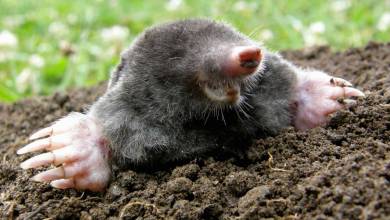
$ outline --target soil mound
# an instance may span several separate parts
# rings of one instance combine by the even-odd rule
[[[16,156],[16,150],[27,143],[27,135],[72,111],[81,111],[86,108],[104,91],[104,85],[86,89],[79,89],[64,93],[58,93],[49,97],[40,97],[24,100],[11,105],[0,105],[0,216],[5,219],[42,219],[50,217],[54,219],[116,219],[120,217],[127,219],[254,219],[269,218],[294,219],[389,219],[390,212],[390,44],[369,43],[366,47],[334,53],[327,47],[320,47],[297,51],[287,51],[282,54],[299,65],[318,68],[349,80],[360,89],[366,92],[367,97],[359,101],[359,105],[335,114],[327,127],[314,129],[307,132],[296,132],[290,127],[277,136],[259,140],[249,150],[245,161],[235,158],[220,159],[216,157],[195,160],[188,163],[149,173],[129,170],[125,171],[114,171],[115,177],[106,193],[79,192],[74,190],[56,190],[45,184],[30,182],[29,178],[38,171],[22,171],[18,164],[30,156]]]

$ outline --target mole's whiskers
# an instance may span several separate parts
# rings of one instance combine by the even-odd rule
[[[247,107],[254,108],[248,103],[244,101],[246,100],[242,97],[240,97],[240,101],[236,106],[237,111],[238,109],[238,113],[241,113],[248,119],[252,117],[245,111],[244,107],[249,108]],[[246,110],[248,110],[247,108]]]

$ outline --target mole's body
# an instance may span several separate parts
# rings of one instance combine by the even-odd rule
[[[63,166],[35,175],[34,180],[51,182],[53,186],[60,188],[74,188],[96,190],[103,190],[109,181],[111,160],[122,166],[154,165],[172,161],[196,157],[212,150],[225,149],[248,145],[254,138],[276,133],[282,128],[293,125],[299,129],[307,129],[326,123],[327,115],[344,107],[335,99],[364,95],[360,91],[350,87],[348,82],[339,78],[334,78],[320,71],[299,69],[282,58],[263,49],[255,42],[226,25],[206,20],[187,20],[157,26],[149,29],[139,36],[127,51],[123,52],[120,64],[112,74],[107,91],[90,109],[86,114],[73,113],[50,126],[35,133],[31,138],[37,140],[17,152],[22,153],[45,149],[51,152],[38,155],[22,163],[22,168],[32,168],[51,163]]]

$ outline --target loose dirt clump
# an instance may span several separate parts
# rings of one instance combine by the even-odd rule
[[[5,219],[116,219],[120,218],[131,219],[257,219],[266,218],[289,219],[390,219],[390,43],[385,44],[371,43],[363,48],[351,49],[344,52],[333,53],[326,47],[313,48],[305,50],[284,52],[284,56],[302,66],[318,68],[347,79],[368,95],[365,99],[360,99],[358,105],[337,113],[332,117],[328,126],[324,128],[318,128],[305,132],[297,132],[291,128],[285,129],[280,135],[259,140],[247,151],[246,159],[212,157],[193,160],[188,163],[155,171],[145,172],[130,170],[124,171],[114,170],[114,179],[105,193],[80,192],[73,190],[56,190],[45,184],[31,182],[28,178],[45,169],[22,171],[18,164],[32,155],[16,156],[16,150],[27,143],[27,137],[34,131],[73,111],[84,111],[104,90],[104,84],[94,88],[73,90],[67,93],[58,93],[49,97],[30,98],[11,105],[0,105],[0,216]]]

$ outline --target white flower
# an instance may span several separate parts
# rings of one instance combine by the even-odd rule
[[[127,27],[117,25],[109,28],[106,28],[102,29],[101,34],[100,32],[101,37],[105,42],[112,43],[116,43],[120,44],[124,42],[128,37],[129,35],[129,31]]]
[[[260,36],[261,40],[266,41],[272,39],[273,37],[274,36],[272,31],[268,29],[263,30],[260,34]]]
[[[174,11],[178,9],[182,4],[182,0],[169,0],[167,4],[166,5],[166,9],[172,11]]]
[[[294,30],[298,32],[302,35],[305,45],[306,46],[308,47],[316,45],[321,45],[327,43],[321,35],[326,31],[326,27],[324,23],[320,21],[315,22],[311,23],[308,27],[303,25],[301,21],[294,17],[289,17],[289,18]]]
[[[233,10],[240,12],[245,11],[249,11],[254,9],[258,7],[258,3],[254,2],[242,1],[236,1],[236,3],[232,6]]]
[[[0,32],[0,62],[6,61],[10,59],[14,56],[15,50],[18,44],[18,40],[16,36],[12,33],[9,31],[5,30]]]
[[[34,87],[35,78],[34,73],[30,68],[24,68],[21,73],[17,76],[16,81],[16,89],[21,93],[25,92],[28,88]]]
[[[305,32],[304,34],[303,32],[303,36],[304,42],[306,47],[309,47],[315,45],[317,41],[317,39],[316,35],[312,34],[314,33],[309,32]]]
[[[49,33],[56,36],[63,36],[69,33],[69,28],[64,23],[58,22],[54,22],[50,24],[48,30]]]
[[[316,34],[319,33],[324,33],[326,28],[325,29],[325,24],[322,22],[313,22],[315,23],[311,23],[309,27],[309,31]]]
[[[40,68],[44,66],[45,62],[43,58],[40,56],[35,54],[33,55],[29,58],[29,61],[30,65],[34,66],[35,67]]]
[[[325,32],[326,28],[325,24],[323,22],[319,21],[320,22],[315,22],[310,24],[308,28],[303,28],[303,30],[301,31],[304,41],[306,47],[308,47],[316,45],[322,45],[326,43],[326,42],[322,36],[320,35]]]
[[[316,45],[324,45],[326,42],[321,36],[320,34],[310,31],[310,29],[303,31],[302,35],[303,35],[304,42],[306,47],[310,47]]]
[[[298,19],[294,17],[290,16],[289,18],[292,26],[294,30],[299,31],[299,32],[303,30],[303,26],[302,22]]]
[[[349,0],[333,0],[331,3],[331,9],[336,12],[341,12],[347,10],[351,5],[351,1]]]
[[[389,29],[390,27],[390,12],[385,12],[380,18],[378,23],[377,24],[377,29],[381,31],[385,31]]]
[[[18,42],[18,40],[14,34],[9,31],[5,30],[0,32],[0,51],[3,48],[15,48],[17,46]]]
[[[248,3],[244,1],[238,1],[233,5],[233,9],[237,11],[242,11],[248,9],[249,7]]]

